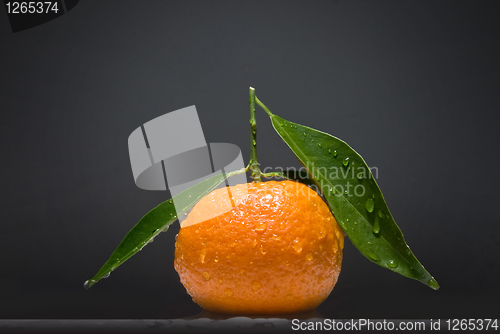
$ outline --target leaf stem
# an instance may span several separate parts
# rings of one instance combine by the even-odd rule
[[[267,173],[261,173],[261,176],[265,178],[272,178],[274,177],[286,179],[290,180],[284,173],[278,172],[271,172]]]
[[[273,116],[272,112],[256,97],[255,96],[255,100],[260,107],[262,107],[269,116]]]
[[[255,94],[255,90],[252,86],[249,89],[250,119],[251,131],[251,159],[249,165],[252,172],[252,176],[253,182],[261,182],[261,173],[258,162],[257,157],[257,144],[256,140],[257,126],[255,114],[255,105],[256,99]]]

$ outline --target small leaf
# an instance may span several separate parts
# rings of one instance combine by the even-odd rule
[[[369,168],[361,156],[343,141],[326,133],[298,124],[287,121],[271,113],[257,98],[257,103],[263,107],[270,116],[273,126],[277,132],[306,168],[322,192],[336,219],[358,250],[371,261],[383,267],[410,278],[416,279],[436,290],[440,287],[435,280],[420,263],[411,251],[405,241],[401,231],[395,222],[380,190]]]
[[[84,286],[87,290],[101,279],[108,277],[110,273],[139,251],[154,239],[159,233],[167,231],[170,225],[177,220],[178,216],[184,214],[202,198],[224,181],[229,177],[234,175],[244,173],[246,169],[243,169],[224,174],[224,173],[215,175],[189,188],[173,197],[173,198],[162,203],[147,213],[127,234],[105,264],[101,268],[93,278],[85,282]],[[174,203],[182,203],[183,207],[177,213],[175,207]]]

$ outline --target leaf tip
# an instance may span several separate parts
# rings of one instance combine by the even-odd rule
[[[427,285],[433,289],[434,290],[439,290],[440,286],[436,280],[432,277],[427,283]]]
[[[92,279],[90,280],[85,281],[83,285],[85,290],[89,290],[96,282],[96,281]]]

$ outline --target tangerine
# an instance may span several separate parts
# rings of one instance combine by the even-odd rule
[[[327,298],[337,281],[341,268],[344,233],[336,221],[327,205],[315,191],[300,183],[292,181],[270,181],[244,184],[217,189],[200,200],[182,223],[175,245],[175,267],[182,283],[195,302],[207,311],[235,314],[284,314],[313,310]]]

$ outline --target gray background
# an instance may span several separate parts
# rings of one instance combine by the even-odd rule
[[[132,226],[149,210],[167,198],[169,193],[144,191],[134,185],[127,149],[127,137],[138,126],[162,114],[196,104],[207,142],[231,142],[242,148],[245,160],[249,159],[248,86],[256,87],[258,96],[277,115],[333,134],[347,141],[370,165],[379,167],[379,185],[412,250],[442,286],[439,292],[367,262],[347,240],[340,280],[328,300],[317,309],[319,315],[331,318],[401,318],[492,317],[499,314],[499,172],[499,31],[500,1],[302,1],[274,2],[260,1],[82,1],[64,16],[46,24],[13,35],[4,10],[0,10],[0,133],[1,139],[0,318],[173,318],[193,315],[201,311],[185,292],[173,267],[174,239],[178,224],[89,291],[83,290],[83,282],[93,276]],[[258,109],[259,161],[265,166],[300,166],[273,130],[265,113]]]

